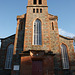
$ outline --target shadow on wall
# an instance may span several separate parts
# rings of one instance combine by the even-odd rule
[[[0,75],[11,75],[11,71],[8,71],[0,70]]]

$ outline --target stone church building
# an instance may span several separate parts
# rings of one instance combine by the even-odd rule
[[[73,39],[71,38],[65,37],[61,35],[59,35],[58,26],[58,17],[50,14],[48,12],[47,0],[28,0],[27,11],[27,13],[22,15],[18,15],[17,18],[17,23],[16,34],[10,36],[3,39],[1,39],[1,43],[0,58],[0,75],[75,75],[75,56],[73,43]]]

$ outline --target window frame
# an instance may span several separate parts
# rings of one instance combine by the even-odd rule
[[[33,43],[31,44],[36,45],[42,45],[42,34],[41,21],[38,19],[34,21],[33,24]],[[35,26],[35,27],[34,28],[34,26]]]
[[[42,0],[38,0],[38,2],[41,6],[42,3]]]
[[[15,45],[11,44],[7,47],[7,51],[5,63],[5,69],[11,69],[12,62],[13,52],[14,46]],[[12,47],[11,48],[11,46],[12,46]]]
[[[39,9],[37,7],[36,12],[37,13],[39,13]]]
[[[33,4],[37,4],[37,0],[33,0]]]
[[[33,13],[35,13],[35,8],[33,8]]]
[[[40,13],[42,13],[42,9],[40,9]]]
[[[54,23],[52,21],[52,30],[54,30]]]
[[[66,45],[62,44],[61,46],[61,50],[62,62],[63,69],[69,69],[69,60],[68,56],[67,49]]]

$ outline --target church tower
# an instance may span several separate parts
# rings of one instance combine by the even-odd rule
[[[28,0],[28,4],[27,8],[26,19],[25,29],[24,42],[24,46],[23,50],[25,51],[30,50],[45,50],[46,52],[51,50],[55,51],[53,50],[57,50],[55,49],[54,49],[53,45],[57,47],[54,48],[58,47],[58,51],[59,49],[58,45],[59,46],[58,42],[59,40],[58,26],[57,22],[58,18],[59,17],[48,14],[48,11],[47,0]],[[56,40],[56,44],[55,42]]]
[[[49,25],[48,20],[49,22],[48,15],[48,11],[47,0],[28,0],[28,4],[27,8],[26,19],[25,31],[24,40],[24,51],[29,50],[50,50],[50,40],[49,35],[50,37],[49,30],[50,32]]]
[[[16,63],[20,66],[19,72],[20,70],[20,75],[42,75],[42,74],[49,75],[53,75],[54,73],[54,56],[56,52],[59,56],[59,49],[60,47],[58,41],[59,43],[59,38],[58,27],[57,23],[58,17],[50,14],[48,14],[48,11],[47,0],[28,0],[27,11],[27,13],[19,16],[17,16],[17,26],[15,38],[14,49],[14,53],[13,60],[15,59],[18,61],[13,61],[15,65]],[[36,74],[35,73],[35,69],[37,66],[38,70],[36,70]],[[59,57],[58,57],[59,59],[61,58]],[[49,64],[46,63],[50,62],[49,63]],[[16,55],[17,57],[14,56]],[[37,71],[39,70],[40,72]],[[14,72],[13,70],[12,73]],[[60,66],[59,64],[58,66]]]
[[[58,17],[56,16],[54,16],[50,14],[48,14],[48,11],[47,0],[28,0],[27,11],[27,13],[20,16],[17,16],[17,26],[15,39],[14,48],[14,54],[17,52],[21,53],[21,51],[36,50],[45,50],[47,52],[53,50],[54,52],[55,48],[53,46],[53,45],[58,46],[55,44],[59,41],[58,25],[57,24]],[[55,42],[56,40],[56,43]]]

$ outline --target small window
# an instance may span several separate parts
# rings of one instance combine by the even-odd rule
[[[40,13],[42,13],[42,9],[40,9]]]
[[[52,30],[54,30],[54,26],[52,21]]]
[[[36,13],[39,13],[39,11],[40,10],[36,9]]]
[[[33,9],[33,13],[35,13],[35,9]]]
[[[42,0],[39,0],[39,4],[42,4]]]
[[[37,4],[37,1],[35,0],[33,0],[33,4]]]

